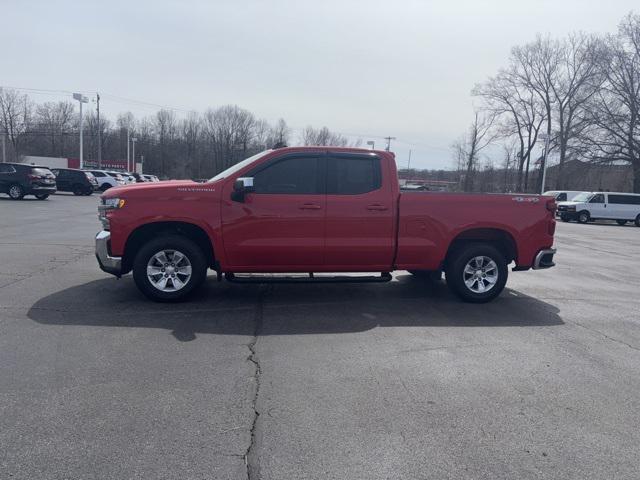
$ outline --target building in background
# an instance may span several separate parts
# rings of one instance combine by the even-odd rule
[[[79,158],[32,156],[25,155],[19,158],[19,163],[30,164],[44,166],[51,168],[79,168]],[[127,159],[115,159],[117,160],[102,159],[101,166],[101,170],[110,170],[122,172],[127,171]],[[98,169],[98,164],[97,160],[84,160],[84,168]],[[137,163],[135,170],[138,173],[142,173],[142,164]]]

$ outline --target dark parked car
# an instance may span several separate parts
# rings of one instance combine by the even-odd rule
[[[57,168],[52,170],[56,177],[57,187],[58,191],[62,191],[71,192],[75,195],[91,195],[94,191],[100,189],[96,178],[91,172],[74,169]]]
[[[17,200],[21,199],[26,195],[34,195],[38,200],[43,200],[56,191],[56,180],[54,174],[46,167],[15,163],[0,163],[0,192],[8,194],[13,199]]]

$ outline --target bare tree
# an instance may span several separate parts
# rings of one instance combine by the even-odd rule
[[[515,136],[518,144],[516,189],[520,191],[527,191],[529,169],[532,151],[536,144],[540,130],[546,118],[546,107],[538,94],[522,82],[522,72],[518,71],[519,66],[517,62],[513,62],[509,69],[500,71],[498,75],[475,87],[471,93],[484,99],[483,109],[487,111],[497,119],[496,131],[498,135],[508,139]]]
[[[163,176],[166,174],[166,161],[168,145],[171,140],[175,137],[177,125],[176,115],[172,110],[162,109],[157,112],[155,119],[155,126],[159,141],[160,157],[160,175]]]
[[[337,133],[331,132],[326,126],[319,129],[317,129],[311,126],[307,126],[302,132],[301,139],[302,144],[306,146],[347,146],[349,142],[347,138]]]
[[[270,147],[277,144],[284,145],[289,144],[289,138],[291,133],[291,129],[287,125],[284,119],[280,118],[277,122],[275,126],[271,130],[271,136],[270,140],[273,140],[273,145],[269,145]]]
[[[186,157],[187,163],[190,167],[194,162],[196,163],[195,170],[196,178],[201,178],[201,166],[200,159],[197,155],[197,151],[202,129],[202,122],[199,114],[195,112],[189,112],[186,118],[181,121],[181,135],[186,147]],[[195,169],[191,168],[192,172]]]
[[[475,174],[478,168],[479,158],[480,152],[493,142],[497,135],[492,129],[495,118],[495,115],[486,115],[476,112],[473,121],[466,134],[453,144],[454,156],[458,164],[458,168],[463,171],[462,190],[468,192],[473,191]]]
[[[629,14],[622,21],[617,35],[607,37],[604,42],[606,52],[600,65],[605,78],[605,83],[598,91],[591,105],[590,120],[593,126],[584,137],[589,147],[590,158],[600,162],[623,162],[631,165],[633,172],[633,191],[640,194],[640,15]]]
[[[598,65],[599,58],[602,54],[601,43],[597,37],[583,34],[574,34],[558,44],[558,63],[557,74],[551,85],[553,94],[554,104],[553,113],[556,130],[555,141],[558,151],[559,162],[556,188],[561,189],[566,188],[566,179],[564,173],[564,166],[567,159],[571,158],[572,154],[580,151],[580,145],[574,143],[582,138],[581,132],[589,126],[586,109],[591,98],[599,91],[604,79],[602,72]]]
[[[64,156],[64,136],[72,131],[75,114],[75,108],[72,102],[65,101],[59,102],[47,102],[36,107],[34,123],[43,135],[47,134],[49,141],[49,149],[48,154],[52,156]]]
[[[14,90],[0,88],[0,127],[12,146],[13,159],[17,159],[20,154],[20,146],[21,136],[29,130],[31,119],[32,105],[27,95],[21,94]]]

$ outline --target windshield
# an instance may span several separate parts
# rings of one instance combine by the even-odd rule
[[[576,202],[585,203],[589,201],[593,195],[594,194],[587,192],[583,192],[585,193],[581,193],[574,197],[571,201]]]
[[[273,150],[265,150],[246,159],[217,174],[217,175],[208,180],[208,182],[213,182],[221,179],[226,178],[231,175],[240,170],[254,161],[260,158]]]

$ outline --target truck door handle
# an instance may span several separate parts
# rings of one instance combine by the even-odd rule
[[[302,205],[298,208],[305,210],[317,210],[321,209],[321,206],[317,204],[310,203],[306,203]]]
[[[387,210],[387,207],[385,205],[379,204],[372,204],[365,207],[369,210],[376,211],[383,211]]]

